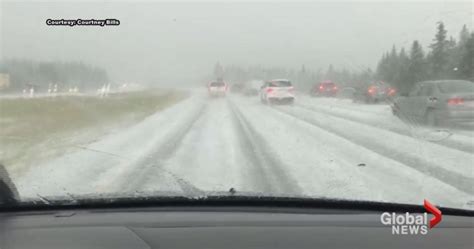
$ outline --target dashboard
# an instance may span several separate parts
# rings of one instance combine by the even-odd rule
[[[93,248],[116,249],[135,248],[139,249],[160,248],[194,249],[199,248],[348,248],[451,248],[474,248],[474,217],[452,216],[444,215],[441,223],[424,235],[393,235],[391,227],[381,223],[381,212],[367,211],[352,211],[324,209],[277,208],[227,207],[223,208],[197,207],[159,208],[64,210],[27,212],[0,212],[0,248],[5,249],[80,249]]]

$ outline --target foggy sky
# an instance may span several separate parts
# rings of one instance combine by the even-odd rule
[[[5,2],[1,3],[0,22],[0,57],[5,58],[24,58],[42,60],[82,61],[104,67],[112,78],[117,81],[128,80],[146,83],[165,84],[183,84],[193,82],[212,72],[214,64],[219,60],[222,64],[257,65],[298,69],[303,65],[314,70],[321,68],[326,69],[328,64],[353,70],[375,66],[382,53],[390,49],[392,45],[409,47],[413,39],[418,39],[423,45],[425,52],[434,35],[436,22],[443,21],[449,34],[457,38],[463,23],[472,31],[473,19],[473,2],[454,3],[450,1],[431,3],[427,2],[377,3],[352,2],[326,3],[201,3],[154,3],[150,2],[134,3],[101,3],[83,2],[55,3]],[[46,26],[45,21],[49,19],[96,19],[115,18],[121,20],[121,25],[108,27],[62,26]]]

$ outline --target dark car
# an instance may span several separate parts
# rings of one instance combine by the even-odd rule
[[[364,86],[360,87],[354,96],[354,101],[361,101],[367,103],[376,103],[384,101],[392,101],[397,94],[397,90],[393,87],[386,83],[382,81],[376,81]]]
[[[258,89],[252,88],[246,88],[243,90],[243,94],[246,96],[258,96],[259,94],[259,93]]]
[[[338,87],[335,82],[329,81],[324,81],[317,84],[311,89],[310,95],[313,96],[326,96],[333,97],[337,95],[338,91]]]
[[[259,94],[259,90],[262,85],[264,85],[265,82],[262,80],[251,80],[246,83],[244,88],[243,90],[243,94],[246,96],[258,96]]]
[[[431,126],[467,123],[473,124],[474,120],[474,83],[469,81],[457,80],[442,80],[440,81],[427,81],[416,83],[407,96],[401,96],[396,98],[392,106],[393,113],[401,118],[423,122]]]
[[[244,84],[240,83],[236,83],[231,85],[230,90],[233,93],[240,93],[244,90],[245,86]]]

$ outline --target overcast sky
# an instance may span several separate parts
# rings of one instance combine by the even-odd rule
[[[140,82],[179,83],[194,81],[211,72],[216,61],[227,64],[274,66],[298,69],[303,64],[312,69],[327,68],[327,64],[334,64],[338,68],[345,67],[352,70],[375,66],[382,53],[390,49],[392,45],[409,47],[414,38],[420,40],[426,50],[434,35],[436,22],[444,21],[449,34],[457,38],[463,23],[472,31],[473,19],[473,5],[471,1],[454,3],[450,1],[382,3],[358,2],[276,3],[211,3],[199,2],[190,3],[136,2],[108,3],[100,2],[36,3],[26,2],[16,3],[2,1],[0,17],[1,38],[0,54],[1,58],[29,58],[40,60],[82,61],[104,67],[115,80],[135,80]],[[93,27],[81,26],[46,26],[47,18],[58,19],[96,19],[115,18],[120,20],[120,26]]]

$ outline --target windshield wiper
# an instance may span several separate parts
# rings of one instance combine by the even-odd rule
[[[196,208],[218,210],[218,209],[227,210],[231,209],[240,210],[260,210],[273,212],[279,210],[283,212],[322,213],[345,213],[402,212],[422,213],[427,212],[422,205],[369,201],[323,198],[293,197],[267,196],[257,195],[244,192],[225,191],[221,193],[217,192],[200,197],[196,196],[157,195],[151,196],[96,196],[89,198],[77,199],[75,203],[64,204],[64,200],[58,200],[48,199],[49,204],[40,204],[32,202],[22,202],[15,206],[0,206],[0,213],[12,211],[19,212],[23,211],[27,212],[32,211],[53,211],[98,209],[112,211],[115,209],[163,208],[167,210],[177,210],[191,208]],[[447,215],[464,216],[474,217],[474,210],[461,209],[438,206],[442,213]]]
[[[13,183],[7,171],[4,166],[0,163],[0,204],[13,205],[17,204],[19,199],[19,195],[16,187]]]

